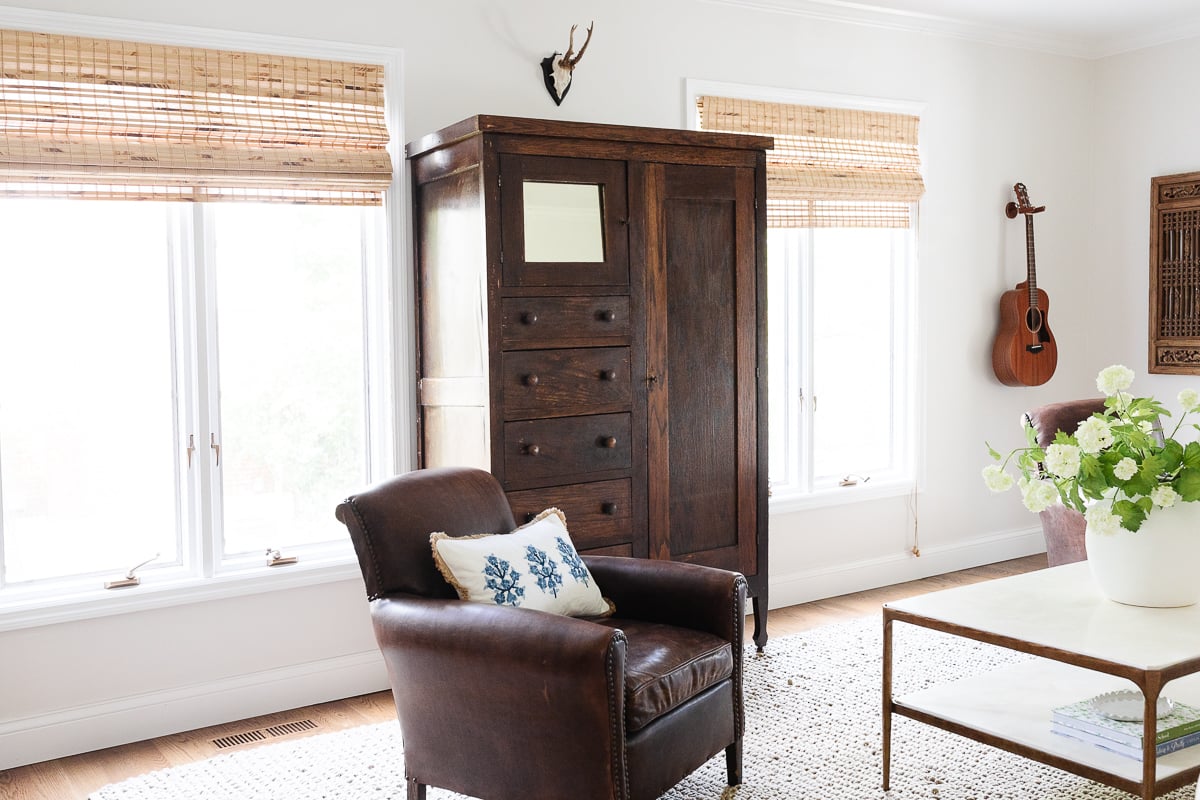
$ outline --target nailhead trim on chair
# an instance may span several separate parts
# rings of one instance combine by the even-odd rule
[[[367,527],[363,518],[356,506],[353,497],[346,500],[345,504],[350,508],[364,534],[363,539],[369,553],[372,568],[375,574],[376,587],[381,590],[383,586],[382,572],[373,543],[373,539],[367,532]],[[368,600],[372,601],[382,596],[380,591],[368,593]]]
[[[744,647],[744,614],[740,614],[737,601],[739,595],[748,590],[748,582],[740,573],[733,585],[733,593],[731,605],[733,619],[734,640],[731,644],[735,649],[733,661],[733,690],[735,725],[735,737],[740,739],[743,735],[744,721],[743,714],[737,712],[742,708],[742,677],[743,667],[741,652]]]
[[[615,645],[619,642],[627,644],[627,639],[622,631],[617,629],[611,639],[606,654],[606,675],[608,688],[611,744],[614,756],[613,775],[618,800],[627,800],[629,793],[628,765],[625,750],[625,723],[624,714],[618,717],[615,706],[619,699],[623,700],[624,685],[622,680],[620,688],[616,686]],[[623,701],[621,705],[624,712],[625,706]]]

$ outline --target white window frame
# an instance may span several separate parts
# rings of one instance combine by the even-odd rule
[[[898,376],[906,385],[898,388],[893,409],[902,420],[894,429],[894,444],[902,469],[848,486],[813,486],[811,448],[801,447],[799,435],[811,436],[811,404],[792,403],[785,421],[770,421],[784,433],[772,437],[769,447],[775,447],[777,438],[784,439],[790,471],[798,476],[797,484],[771,487],[770,513],[782,513],[908,495],[918,488],[920,453],[919,437],[921,369],[917,355],[921,332],[918,304],[917,230],[915,223],[908,239],[910,269],[894,287],[907,313],[896,321]],[[699,131],[698,96],[724,96],[769,102],[886,112],[921,116],[925,103],[734,83],[686,78],[683,101],[686,128]],[[790,397],[797,397],[797,386],[811,386],[811,359],[793,351],[803,334],[792,326],[791,320],[812,318],[811,292],[801,290],[802,275],[792,274],[787,277],[788,352],[784,362]],[[780,365],[768,364],[768,374],[773,377]],[[917,220],[916,203],[911,218]]]
[[[379,268],[365,270],[364,313],[369,329],[367,333],[368,417],[372,423],[368,450],[368,473],[372,481],[413,469],[415,393],[398,385],[398,376],[412,376],[416,366],[410,310],[413,306],[413,281],[407,262],[407,207],[403,184],[403,127],[402,120],[403,54],[399,49],[182,26],[119,20],[110,18],[0,7],[0,27],[91,37],[153,42],[163,44],[381,64],[385,70],[385,115],[390,136],[388,150],[394,166],[391,184],[384,193],[383,228],[363,242],[365,259]],[[167,570],[134,589],[106,590],[94,578],[49,581],[0,599],[0,632],[358,578],[361,574],[348,537],[343,544],[312,549],[299,563],[283,568],[267,568],[264,558],[240,563],[228,561],[218,569],[212,549],[198,536],[184,557],[202,568]],[[187,226],[175,225],[172,259],[191,257],[180,249],[196,253],[195,242],[180,234]],[[196,326],[177,318],[178,348]],[[181,497],[181,514],[205,513],[192,498]],[[195,313],[185,302],[172,309],[174,315]],[[180,214],[201,213],[187,204],[180,204]],[[198,392],[186,392],[202,403],[210,402]],[[180,381],[194,382],[195,374],[190,370]],[[193,290],[185,285],[176,297]],[[174,268],[171,279],[178,280],[180,271]]]

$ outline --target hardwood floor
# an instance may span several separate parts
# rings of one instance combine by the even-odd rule
[[[86,800],[88,794],[106,784],[146,772],[208,758],[221,752],[232,752],[279,740],[266,729],[311,720],[316,726],[305,732],[285,734],[287,738],[324,733],[395,718],[390,693],[381,692],[322,704],[21,767],[0,771],[0,797],[4,800]],[[768,615],[768,635],[777,637],[860,616],[878,613],[881,603],[942,589],[1044,568],[1047,562],[1043,554],[770,611]],[[213,741],[257,731],[267,740],[220,747]]]

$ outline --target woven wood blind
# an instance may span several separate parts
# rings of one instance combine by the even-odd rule
[[[87,198],[203,201],[247,200],[348,205],[378,205],[391,179],[381,66],[158,45],[0,29],[0,196],[61,196]]]
[[[767,155],[767,224],[776,227],[911,227],[910,206],[924,193],[917,139],[919,117],[903,114],[784,104],[732,98],[704,96],[697,99],[701,126],[703,130],[771,135],[776,145]]]

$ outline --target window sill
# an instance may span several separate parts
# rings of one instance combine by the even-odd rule
[[[865,502],[880,499],[909,495],[915,488],[915,482],[909,478],[900,480],[882,481],[846,487],[837,486],[802,494],[796,493],[776,494],[771,497],[769,503],[769,513],[774,514],[790,513],[833,506]]]
[[[0,599],[0,633],[8,631],[249,595],[360,578],[360,569],[352,557],[341,556],[280,567],[260,567],[208,578],[191,576],[157,580],[150,578],[137,587],[108,590],[98,588],[57,595],[36,594]]]

